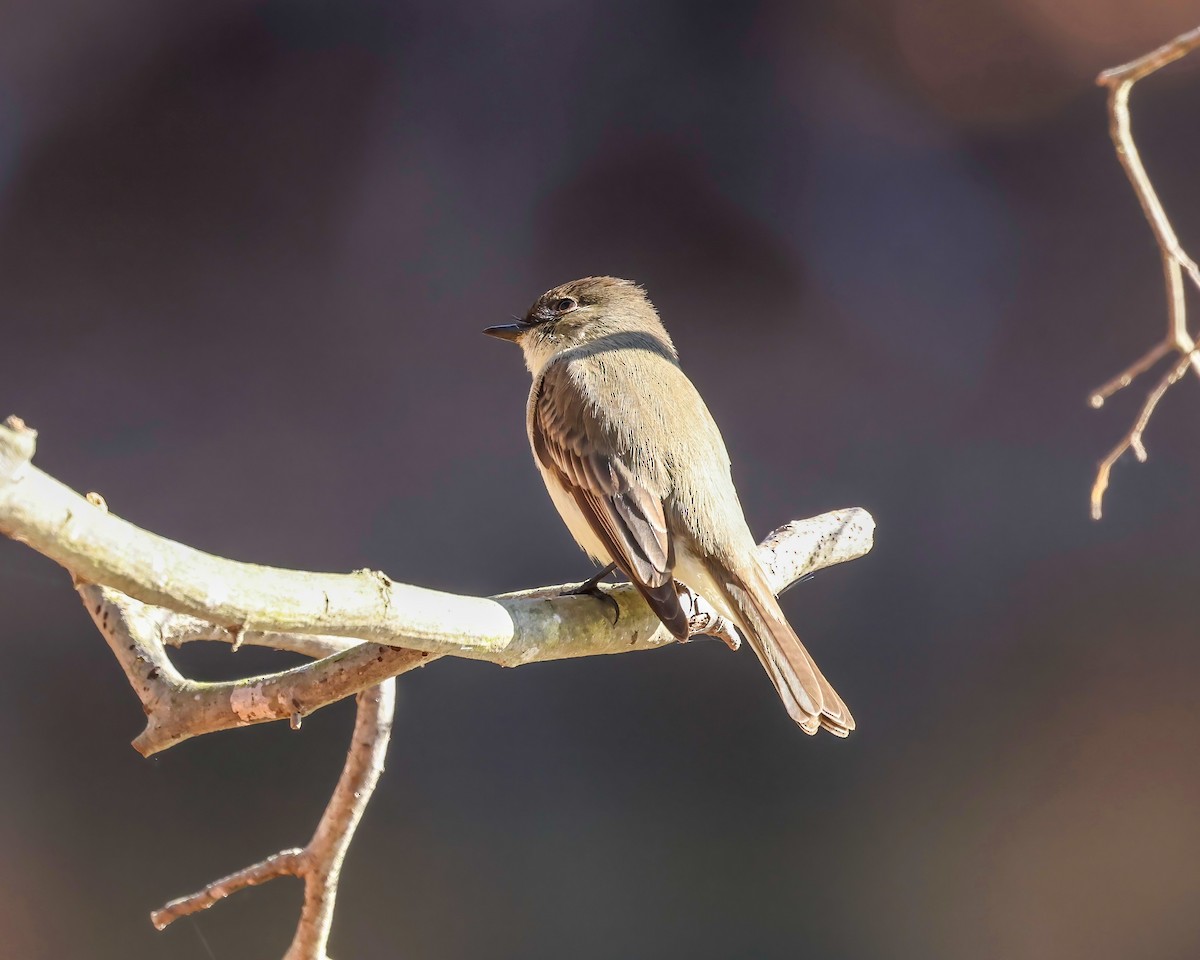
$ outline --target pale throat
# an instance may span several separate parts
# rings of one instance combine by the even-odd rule
[[[523,338],[520,345],[522,349],[526,366],[536,380],[546,365],[561,352],[561,346],[548,341],[543,337],[533,338],[528,336]]]

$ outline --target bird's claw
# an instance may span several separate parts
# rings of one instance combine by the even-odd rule
[[[620,607],[618,602],[608,593],[601,588],[594,579],[586,581],[575,587],[563,591],[562,596],[590,596],[611,607],[613,614],[612,626],[616,626],[620,617]]]

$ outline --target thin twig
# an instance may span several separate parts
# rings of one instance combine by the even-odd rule
[[[160,931],[178,919],[209,908],[232,894],[250,886],[255,886],[280,876],[298,876],[301,872],[300,862],[305,851],[300,848],[293,848],[279,852],[229,875],[213,881],[200,890],[186,896],[178,898],[151,912],[151,923]]]
[[[1133,425],[1120,441],[1099,464],[1092,492],[1092,517],[1100,520],[1102,499],[1108,486],[1112,466],[1126,452],[1131,450],[1139,462],[1146,463],[1147,453],[1144,445],[1143,434],[1158,403],[1167,390],[1183,376],[1192,364],[1195,354],[1190,352],[1166,373],[1149,393]]]
[[[1091,405],[1098,409],[1112,395],[1130,384],[1164,357],[1175,351],[1183,358],[1158,383],[1148,396],[1133,426],[1099,465],[1091,493],[1091,515],[1099,520],[1112,466],[1126,451],[1132,450],[1140,461],[1145,462],[1144,431],[1161,397],[1191,367],[1200,377],[1200,341],[1188,332],[1183,272],[1200,289],[1200,268],[1182,248],[1142,162],[1132,135],[1128,98],[1135,83],[1200,46],[1199,26],[1140,58],[1100,73],[1096,82],[1108,89],[1109,131],[1119,160],[1132,186],[1152,230],[1162,258],[1168,305],[1167,331],[1163,339],[1145,354],[1095,391],[1090,398]]]

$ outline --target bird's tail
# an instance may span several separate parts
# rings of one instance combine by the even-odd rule
[[[822,674],[787,621],[760,567],[755,563],[754,569],[743,577],[732,575],[718,578],[739,626],[770,677],[790,716],[806,733],[815,734],[820,727],[840,737],[846,737],[855,727],[854,719],[843,701]]]

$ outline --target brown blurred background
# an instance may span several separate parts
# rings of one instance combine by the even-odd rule
[[[879,3],[492,0],[208,2],[17,0],[0,7],[0,415],[17,412],[41,431],[40,466],[143,526],[228,557],[321,570],[380,567],[397,579],[474,594],[579,578],[589,572],[536,479],[522,429],[527,378],[516,351],[479,335],[556,282],[596,272],[645,282],[725,432],[753,528],[860,503],[879,520],[877,550],[790,592],[785,607],[860,721],[850,742],[804,738],[787,720],[753,658],[707,642],[659,654],[502,669],[451,661],[403,679],[390,767],[349,856],[332,948],[336,958],[775,958],[1191,960],[1200,950],[1200,647],[1196,634],[1200,390],[1189,380],[1168,396],[1149,432],[1150,464],[1119,463],[1102,524],[1086,517],[1093,465],[1131,422],[1143,385],[1092,413],[1087,393],[1157,339],[1166,321],[1156,250],[1110,147],[1096,74],[1200,22],[1184,0],[896,0]],[[353,713],[345,703],[311,718],[297,735],[278,725],[210,736],[145,762],[129,748],[141,711],[58,567],[15,543],[1,541],[0,598],[8,655],[0,679],[0,954],[17,958],[224,960],[280,956],[292,932],[299,884],[277,881],[156,935],[147,910],[310,833],[339,769]],[[1200,55],[1140,85],[1133,99],[1138,140],[1185,243],[1200,244],[1194,185],[1200,149]],[[187,650],[183,666],[209,678],[280,666],[277,654]]]

